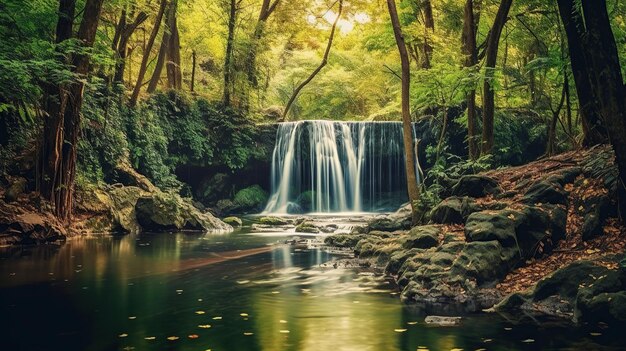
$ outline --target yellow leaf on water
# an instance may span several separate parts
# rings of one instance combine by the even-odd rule
[[[290,333],[290,331],[288,330],[281,330],[278,332],[285,334]]]
[[[154,340],[157,338],[154,336],[149,336],[147,337],[143,338],[146,340]]]
[[[187,336],[189,337],[187,338],[192,339],[196,339],[200,337],[196,334],[191,334]]]
[[[240,313],[240,316],[244,317],[248,317],[248,314],[246,313]]]
[[[194,312],[198,315],[202,315],[205,314],[205,311],[202,311],[201,310]]]
[[[249,332],[244,332],[243,335],[248,336],[250,336],[254,334],[255,333]]]
[[[211,328],[211,325],[207,324],[201,324],[203,325],[198,325],[199,328],[206,329]]]
[[[418,323],[415,321],[411,321],[406,323],[409,325],[415,325]]]
[[[177,336],[171,336],[167,337],[167,340],[171,341],[175,341],[179,339],[179,337]]]
[[[128,336],[128,334],[124,333],[120,334],[119,333],[118,337],[123,338],[124,338]]]
[[[216,316],[211,319],[215,320],[220,320],[223,318],[220,316]]]
[[[394,329],[394,331],[400,333],[408,331],[406,330],[408,329],[396,328],[398,329]]]

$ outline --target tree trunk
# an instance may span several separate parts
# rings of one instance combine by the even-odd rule
[[[168,88],[178,90],[182,89],[182,77],[180,57],[180,41],[177,23],[177,8],[178,0],[172,0],[170,6],[170,11],[166,17],[167,27],[170,32],[169,40],[169,44],[167,47],[167,54],[166,69],[168,85]]]
[[[485,67],[485,78],[483,88],[483,118],[481,150],[483,155],[492,153],[494,142],[494,132],[495,94],[492,82],[495,77],[495,69],[497,58],[499,42],[502,31],[507,20],[509,11],[513,0],[501,0],[501,2],[492,27],[487,40]]]
[[[43,148],[40,155],[43,164],[41,185],[41,192],[43,196],[51,201],[54,206],[56,216],[67,223],[71,219],[76,168],[76,153],[80,130],[81,116],[80,112],[82,107],[84,82],[81,80],[70,83],[65,87],[59,87],[60,109],[51,111],[45,122]],[[102,7],[103,0],[87,0],[77,38],[84,47],[91,47],[94,41]],[[89,55],[77,54],[72,59],[75,73],[80,77],[86,76],[89,70]],[[62,30],[57,32],[57,39],[65,37],[67,33]],[[64,9],[73,11],[75,4],[73,3]],[[62,29],[68,29],[63,24]],[[65,14],[70,12],[61,11]],[[60,17],[59,22],[63,21]]]
[[[567,38],[571,67],[579,103],[579,113],[582,119],[583,133],[584,134],[583,145],[588,146],[603,143],[607,141],[607,133],[606,129],[603,125],[599,113],[599,107],[596,98],[589,82],[589,68],[585,62],[584,51],[582,41],[584,26],[583,20],[579,12],[574,11],[574,1],[570,0],[559,0],[558,4],[560,16],[562,20]]]
[[[410,69],[408,53],[401,28],[396,7],[395,0],[387,0],[387,3],[393,29],[401,60],[402,74],[402,93],[401,91],[402,100],[403,138],[405,153],[405,165],[407,176],[407,188],[412,210],[412,223],[417,224],[419,217],[418,212],[419,190],[416,173],[415,162],[415,156],[413,153],[413,131],[410,113]]]
[[[234,40],[237,9],[237,0],[230,0],[228,23],[228,29],[227,44],[225,53],[224,76],[224,81],[223,104],[227,107],[231,105],[231,100],[233,73],[233,60]]]
[[[422,68],[427,69],[431,68],[431,62],[432,58],[433,48],[430,42],[430,37],[434,32],[434,20],[431,1],[429,0],[423,0],[423,7],[424,19],[425,31],[423,51],[424,52],[422,64]]]
[[[292,105],[295,101],[298,95],[303,88],[314,79],[314,78],[323,68],[327,63],[329,55],[332,45],[337,24],[342,14],[343,8],[343,0],[338,0],[339,4],[339,7],[336,19],[333,23],[329,37],[326,49],[324,53],[322,61],[318,67],[310,74],[308,78],[303,81],[294,91],[291,96],[286,105],[283,114],[283,119],[286,120],[290,109]]]
[[[462,38],[462,50],[465,57],[464,67],[474,67],[478,64],[476,45],[476,22],[474,14],[474,7],[473,0],[466,0],[464,11],[464,22]],[[475,160],[478,156],[476,125],[476,91],[473,87],[466,95],[467,111],[468,145],[468,152],[470,160]]]
[[[146,72],[150,54],[160,27],[167,2],[167,0],[161,0],[155,22],[149,38],[143,53],[142,61],[140,66],[136,83],[131,96],[130,103],[131,106],[135,106],[137,102],[141,88],[143,84],[144,77]]]
[[[269,17],[274,11],[281,0],[276,0],[272,4],[270,0],[263,0],[262,6],[259,15],[246,60],[247,66],[247,77],[251,86],[255,88],[258,86],[258,82],[256,64],[256,60],[259,44],[263,36],[266,23]]]
[[[123,84],[123,80],[128,50],[128,42],[131,36],[140,25],[147,20],[148,16],[146,12],[139,12],[132,23],[126,23],[126,14],[123,10],[119,25],[121,26],[117,40],[114,37],[114,49],[116,52],[116,61],[114,77],[114,82],[121,84]]]
[[[150,80],[146,91],[150,94],[155,91],[161,78],[163,67],[165,66],[168,59],[169,47],[171,44],[172,26],[171,28],[172,21],[171,19],[173,15],[171,11],[175,11],[175,5],[176,0],[172,0],[169,4],[167,10],[165,14],[165,26],[158,54],[156,63]]]
[[[609,138],[615,152],[616,160],[620,176],[618,183],[619,206],[621,215],[626,215],[626,107],[625,90],[617,48],[606,6],[606,0],[581,0],[586,32],[584,37],[586,50],[585,55],[586,66],[592,68],[592,74],[589,75],[591,86],[598,101],[600,118],[604,123],[608,132]]]

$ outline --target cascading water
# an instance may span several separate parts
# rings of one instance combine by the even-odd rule
[[[271,178],[272,194],[263,213],[342,212],[368,212],[388,210],[396,208],[407,201],[402,130],[402,124],[398,122],[341,122],[317,121],[282,122],[278,128],[276,142],[272,158]]]

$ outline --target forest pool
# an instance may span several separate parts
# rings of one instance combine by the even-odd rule
[[[469,315],[456,327],[435,327],[424,324],[424,316],[415,307],[402,304],[394,286],[385,278],[371,273],[333,266],[332,260],[342,259],[339,255],[317,249],[301,250],[281,243],[293,234],[282,232],[252,233],[245,227],[229,234],[160,233],[121,237],[99,236],[75,238],[64,244],[25,248],[1,248],[0,256],[0,350],[333,350],[478,350],[572,350],[623,349],[623,336],[614,332],[580,329],[560,323],[515,324],[495,314]]]

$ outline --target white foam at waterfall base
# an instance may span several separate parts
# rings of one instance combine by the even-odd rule
[[[281,123],[278,128],[275,146],[272,157],[271,178],[271,196],[263,213],[281,214],[300,213],[362,213],[387,211],[407,201],[402,124],[398,122],[344,122],[315,120]]]

